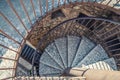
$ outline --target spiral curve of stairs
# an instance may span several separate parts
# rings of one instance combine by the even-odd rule
[[[117,70],[117,67],[115,62],[113,58],[109,58],[107,54],[100,44],[95,44],[94,42],[87,38],[83,36],[81,37],[72,36],[68,36],[66,37],[60,38],[55,40],[54,42],[49,45],[48,46],[43,53],[40,59],[39,70],[40,75],[43,76],[60,76],[64,74],[67,69],[76,67],[81,68],[79,67],[86,68],[94,69],[107,70]]]

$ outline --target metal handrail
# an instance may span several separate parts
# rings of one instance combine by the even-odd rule
[[[0,16],[4,16],[3,17],[8,23],[9,25],[10,23],[11,27],[13,27],[16,32],[23,38],[22,42],[17,41],[14,39],[8,34],[2,30],[0,30],[0,33],[4,34],[7,38],[15,42],[15,43],[20,45],[20,47],[19,47],[17,56],[18,56],[20,56],[20,52],[26,41],[27,37],[22,35],[19,30],[16,29],[16,25],[15,27],[12,22],[8,19],[7,19],[6,15],[5,17],[3,12],[2,14],[0,10]],[[40,2],[42,1],[40,0],[39,0],[40,10],[41,17],[45,16],[46,15],[48,14],[46,13],[52,13],[50,12],[54,11],[54,9],[60,8],[62,6],[68,5],[73,3],[77,3],[71,0],[63,0],[64,2],[64,4],[60,4],[60,1],[62,0],[59,0],[57,4],[58,4],[56,8],[54,4],[55,0],[52,0],[52,9],[50,10],[48,10],[49,5],[48,7],[48,2],[46,2],[46,7],[48,8],[46,8],[48,12],[44,13],[43,12],[41,7],[42,7]],[[32,29],[30,30],[27,29],[27,25],[26,27],[25,24],[24,24],[16,10],[15,10],[13,5],[11,1],[9,0],[7,0],[7,2],[10,6],[10,7],[17,17],[19,19],[20,23],[22,23],[23,26],[28,34],[27,35],[32,32]],[[25,13],[28,18],[28,20],[32,27],[33,24],[32,23],[29,15],[23,2],[23,0],[20,0],[20,4],[23,9]],[[30,0],[31,2],[32,7],[34,14],[35,18],[36,16],[36,14],[33,2],[32,1],[33,0]],[[78,0],[78,3],[86,3],[84,2],[88,3],[92,3],[91,1],[90,0],[86,1],[87,0],[83,0],[79,2]],[[112,0],[111,0],[105,5],[108,6],[109,6],[110,1],[114,1]],[[101,2],[100,0],[98,4],[102,4],[103,2],[103,0]],[[9,59],[7,58],[1,57],[1,59]],[[17,61],[16,61],[17,63],[19,59],[19,58],[20,57],[17,58],[16,56]],[[93,3],[96,3],[97,3],[97,0],[95,0]],[[118,0],[115,4],[119,3],[120,1]],[[111,7],[115,8],[115,5],[111,6]],[[7,46],[3,46],[5,45],[1,46],[7,48]],[[14,68],[15,66],[15,70],[17,66],[15,64]],[[38,50],[39,49],[35,50],[38,51]],[[15,76],[14,73],[13,76]],[[10,48],[9,50],[11,50]],[[37,18],[36,19],[37,21]]]
[[[108,24],[111,23],[111,24],[114,24],[115,26],[117,25],[120,26],[120,23],[119,22],[112,21],[107,19],[102,19],[102,18],[95,18],[95,17],[83,17],[83,18],[73,18],[73,19],[69,19],[69,20],[67,20],[55,26],[56,26],[49,30],[47,33],[43,35],[42,39],[40,39],[35,52],[34,52],[34,57],[33,56],[32,65],[34,67],[34,57],[35,57],[35,55],[38,54],[36,53],[38,51],[42,53],[42,50],[40,50],[41,45],[44,44],[44,42],[46,42],[47,41],[47,39],[51,33],[52,34],[54,31],[57,31],[58,29],[61,29],[62,25],[69,23],[72,21],[72,22],[76,22],[77,21],[79,22],[81,20],[82,22],[83,20],[95,20],[95,23],[97,21],[102,23],[96,26],[95,27],[99,26],[100,25],[104,24],[102,22],[105,22],[108,23]],[[100,39],[100,37],[98,37],[98,34],[94,33],[95,36],[96,36],[96,39],[98,38],[98,39]],[[32,68],[32,71],[33,71],[33,76],[34,76],[34,68]],[[105,42],[104,41],[102,42],[103,43],[102,45],[104,45]],[[63,32],[64,33],[64,31],[61,31],[61,33]],[[91,35],[88,36],[89,38]],[[87,27],[83,25],[82,26]],[[68,27],[71,28],[71,26]],[[92,31],[88,33],[91,33]],[[85,32],[86,34],[87,32]],[[87,35],[84,35],[87,36]],[[95,32],[95,31],[93,30]],[[80,25],[81,25],[81,24]],[[105,26],[104,26],[105,27]],[[90,30],[89,30],[90,31]],[[120,32],[119,32],[120,33]],[[64,36],[64,35],[63,35]],[[102,40],[102,39],[101,39]],[[47,45],[46,45],[47,46]]]

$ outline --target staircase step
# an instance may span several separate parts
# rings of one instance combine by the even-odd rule
[[[32,53],[29,52],[33,49],[29,48],[28,48],[26,53],[25,54],[24,58],[27,59],[29,59],[30,56],[28,56]]]
[[[33,55],[35,50],[30,46],[27,44],[25,44],[23,50],[22,48],[21,57],[23,58],[27,61],[32,64]],[[40,53],[39,53],[38,52],[36,53],[40,55],[36,55],[39,57],[41,56]],[[37,57],[36,58],[37,60]]]
[[[63,70],[53,65],[48,64],[43,62],[40,62],[41,66],[43,64],[52,68],[54,68],[61,71]],[[40,66],[40,68],[41,68],[41,67]]]
[[[64,70],[64,65],[62,61],[62,59],[59,53],[57,47],[56,49],[55,43],[53,43],[49,45],[45,50],[49,55],[51,55],[54,60],[56,60],[56,61]]]
[[[90,40],[83,36],[82,35],[82,39],[77,52],[76,54],[76,58],[75,56],[72,66],[73,67],[75,67],[87,54],[95,47],[95,43],[94,43]]]
[[[51,76],[59,76],[58,75],[59,72],[61,75],[61,70],[51,67],[45,64],[39,63],[41,64],[39,70],[40,76],[50,76],[51,73]],[[57,73],[57,74],[56,75],[56,73]],[[53,74],[54,75],[52,75],[52,74]]]
[[[63,37],[65,38],[56,39],[55,42],[55,44],[59,52],[61,57],[64,64],[64,67],[67,68],[67,63],[68,65],[67,58],[68,60],[67,47],[67,38]]]
[[[36,50],[32,50],[31,53],[32,53],[30,57],[30,59],[31,61],[34,55],[34,51]]]
[[[113,70],[117,70],[116,62],[115,62],[114,58],[109,58],[111,59],[104,60]]]
[[[71,67],[71,65],[73,61],[79,46],[80,42],[80,38],[79,37],[71,36],[67,36],[68,42],[68,67]]]
[[[82,68],[86,68],[95,69],[106,70],[110,70],[114,71],[112,70],[117,70],[117,68],[114,58],[110,58],[108,59],[94,63],[86,66],[87,65],[82,66]]]
[[[44,52],[41,57],[40,60],[40,65],[39,63],[40,67],[42,64],[41,63],[47,64],[51,66],[54,66],[62,70],[61,66],[50,56],[47,52]],[[42,69],[41,67],[40,69]]]
[[[77,67],[81,67],[83,65],[87,65],[100,61],[107,59],[108,59],[108,56],[104,49],[103,49],[101,45],[97,45],[93,50],[92,49],[90,53],[87,54],[89,55],[85,55],[87,56],[79,63],[78,63]]]
[[[21,56],[25,56],[26,53],[29,47],[28,47],[26,44],[22,50],[21,55]]]

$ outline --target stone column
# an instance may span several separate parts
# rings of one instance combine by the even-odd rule
[[[86,80],[120,80],[120,71],[114,71],[100,70],[91,69],[79,68],[74,68],[70,69],[66,72],[69,74],[73,76],[82,76],[86,77]]]

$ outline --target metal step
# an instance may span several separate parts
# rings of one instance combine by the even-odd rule
[[[29,45],[25,44],[23,48],[21,53],[21,57],[27,61],[32,64],[33,56],[34,56],[34,52],[35,50],[31,47]],[[36,60],[39,61],[41,54],[37,52],[36,55],[35,60]],[[36,62],[37,61],[35,61],[35,62]]]
[[[88,65],[102,60],[108,59],[108,56],[104,49],[103,49],[101,45],[97,45],[93,50],[90,50],[92,51],[87,54],[89,55],[86,55],[86,56],[82,61],[78,63],[76,67],[81,67],[83,65]]]
[[[55,47],[55,43],[51,43],[45,50],[55,61],[56,59],[56,61],[64,70],[65,66],[64,68],[64,63],[63,62],[59,52],[56,46]]]
[[[112,70],[117,70],[117,68],[114,58],[111,58],[101,61],[88,65],[81,66],[83,67],[81,68],[85,68],[96,69],[105,70],[109,70],[114,71]]]
[[[64,67],[67,68],[68,63],[67,58],[68,60],[68,55],[67,50],[68,52],[67,47],[67,38],[63,37],[65,38],[56,39],[55,42],[57,48],[59,52],[61,57],[64,64]]]
[[[78,49],[80,42],[80,38],[75,36],[67,36],[68,44],[68,48],[67,46],[68,50],[68,67],[71,67],[72,64]]]
[[[97,45],[95,43],[83,36],[82,37],[81,42],[78,49],[75,57],[73,63],[71,67],[75,67],[80,61],[81,63],[81,61],[93,48]]]

